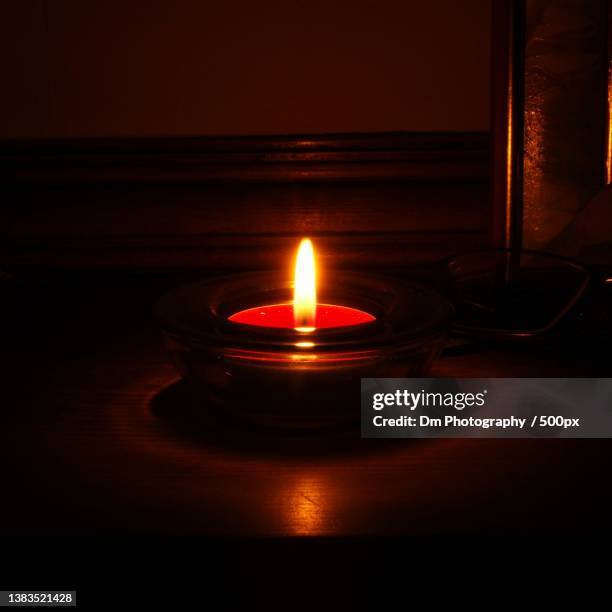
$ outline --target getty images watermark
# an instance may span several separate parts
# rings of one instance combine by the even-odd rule
[[[425,379],[362,379],[362,437],[418,437],[612,437],[612,378],[550,379],[468,379],[429,378]]]

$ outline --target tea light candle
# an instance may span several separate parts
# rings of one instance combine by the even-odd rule
[[[182,376],[193,383],[206,405],[221,414],[254,424],[287,429],[307,429],[336,426],[358,421],[360,412],[360,378],[365,377],[390,377],[421,376],[442,348],[451,315],[450,303],[430,289],[405,281],[343,271],[329,272],[333,282],[323,288],[318,286],[314,248],[310,239],[303,239],[298,249],[292,280],[281,280],[274,272],[250,273],[196,283],[177,289],[160,300],[156,309],[170,353]]]

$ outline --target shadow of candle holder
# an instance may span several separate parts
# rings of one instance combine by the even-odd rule
[[[345,459],[358,456],[362,457],[376,453],[391,453],[409,446],[416,446],[428,442],[421,440],[362,439],[360,435],[358,419],[354,424],[340,428],[314,431],[272,430],[235,420],[225,411],[219,411],[205,402],[195,386],[184,380],[179,380],[164,388],[150,400],[151,412],[169,433],[197,446],[242,455],[249,454],[270,459],[324,461]]]

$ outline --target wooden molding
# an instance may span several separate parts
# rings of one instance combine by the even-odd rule
[[[92,270],[107,269],[164,269],[169,268],[231,271],[245,269],[285,269],[292,260],[300,236],[279,234],[259,236],[234,235],[148,236],[144,235],[72,237],[57,237],[10,239],[3,243],[0,252],[11,269],[19,268]],[[460,232],[393,232],[378,234],[338,234],[312,235],[317,245],[318,257],[325,269],[332,268],[386,269],[397,268],[408,270],[414,267],[428,265],[454,254],[485,247],[486,233],[475,228]]]
[[[13,184],[93,182],[97,183],[130,182],[237,182],[463,180],[482,180],[488,176],[489,141],[487,133],[396,133],[290,136],[202,138],[127,138],[13,141],[0,141],[0,182]]]
[[[314,236],[331,259],[329,266],[409,266],[430,262],[452,253],[485,246],[489,231],[488,138],[486,134],[415,134],[411,133],[301,137],[56,141],[0,143],[2,193],[0,235],[0,267],[7,269],[189,268],[222,269],[277,267],[279,261],[288,261],[297,237],[306,235]]]

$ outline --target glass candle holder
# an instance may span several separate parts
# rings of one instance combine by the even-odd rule
[[[340,280],[320,293],[321,303],[351,307],[372,315],[368,321],[360,324],[318,328],[304,334],[294,329],[248,325],[229,319],[235,314],[261,305],[290,303],[293,288],[290,282],[280,282],[273,273],[250,273],[199,282],[176,289],[162,298],[155,307],[155,314],[161,325],[169,352],[181,375],[192,383],[210,407],[226,416],[253,424],[284,429],[326,428],[359,421],[360,407],[360,379],[364,377],[401,377],[422,376],[443,348],[453,309],[448,301],[430,289],[409,282],[341,271],[333,275]]]

